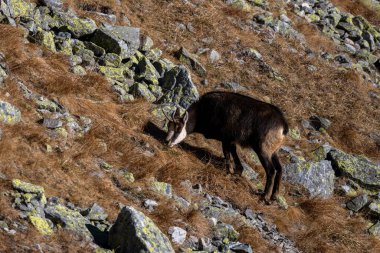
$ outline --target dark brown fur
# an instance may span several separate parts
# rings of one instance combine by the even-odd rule
[[[277,155],[277,151],[281,145],[288,131],[288,126],[287,122],[279,108],[267,103],[237,93],[219,92],[211,92],[204,95],[188,109],[188,120],[186,126],[187,134],[195,132],[203,134],[207,139],[215,139],[221,141],[226,162],[230,171],[232,171],[232,166],[231,157],[234,161],[235,165],[235,172],[241,174],[243,170],[242,164],[236,150],[236,144],[246,147],[251,147],[257,154],[266,172],[265,200],[276,199],[278,192],[282,174],[282,168]]]

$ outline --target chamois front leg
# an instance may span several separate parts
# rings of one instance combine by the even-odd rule
[[[231,158],[231,153],[230,144],[227,142],[222,142],[222,145],[224,157],[225,165],[229,173],[230,172],[232,175],[233,171],[233,170]]]
[[[230,148],[234,161],[235,165],[234,169],[234,173],[239,174],[237,175],[242,175],[243,171],[243,166],[239,157],[237,153],[236,146],[236,144],[232,144],[230,145],[231,149]]]

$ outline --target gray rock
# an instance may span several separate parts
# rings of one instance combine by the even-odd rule
[[[56,119],[44,118],[43,121],[42,125],[50,129],[54,129],[57,128],[62,127],[63,124],[61,120],[57,118]]]
[[[55,19],[58,27],[61,31],[66,32],[70,32],[75,38],[79,38],[83,36],[91,34],[95,31],[97,27],[95,22],[91,19],[87,18],[81,18],[77,17],[77,15],[71,11],[67,11],[69,12],[55,12],[54,20]]]
[[[318,116],[311,116],[310,119],[310,123],[313,128],[317,130],[319,130],[321,128],[328,129],[331,125],[331,121],[325,118]]]
[[[88,216],[86,217],[91,221],[102,221],[106,220],[108,216],[105,212],[103,208],[96,203],[94,203],[91,207],[87,209],[84,212],[80,213],[84,216]]]
[[[148,101],[152,102],[156,101],[156,98],[149,89],[147,85],[144,83],[140,83],[136,82],[131,88],[132,94],[135,97],[142,97],[146,99]]]
[[[328,158],[332,163],[332,165],[337,172],[341,175],[347,176],[354,181],[358,183],[363,187],[370,189],[380,189],[380,166],[372,162],[364,157],[352,155],[347,154],[342,151],[334,149],[328,153]]]
[[[232,81],[224,81],[218,86],[222,88],[231,90],[235,92],[246,90],[246,88],[245,87],[240,85],[239,83]]]
[[[228,245],[227,244],[228,250],[229,248],[232,252],[241,253],[253,253],[253,251],[250,245],[249,244],[245,244],[238,242],[234,242]]]
[[[221,55],[215,50],[213,50],[215,49],[211,50],[209,56],[209,60],[211,63],[215,63],[219,61],[221,59]]]
[[[88,238],[92,238],[92,236],[88,229],[87,230],[86,224],[89,224],[89,221],[78,212],[79,211],[72,210],[62,205],[58,204],[59,205],[48,205],[44,210],[47,218],[51,220],[56,224],[60,224],[63,227],[67,229],[75,232],[84,236]]]
[[[164,74],[164,76],[160,82],[160,86],[163,88],[164,96],[160,99],[159,103],[173,103],[182,107],[186,109],[194,102],[199,99],[199,94],[196,87],[192,81],[190,75],[189,71],[182,65],[174,67]]]
[[[135,54],[135,53],[140,47],[140,29],[138,28],[122,26],[105,26],[96,30],[90,40],[92,42],[101,47],[105,49],[107,53],[114,53],[120,55],[122,59],[128,58]]]
[[[43,0],[44,5],[54,10],[61,10],[63,8],[63,4],[61,0]]]
[[[369,228],[369,232],[373,235],[379,237],[380,237],[380,221],[379,221],[371,227]]]
[[[152,220],[140,212],[131,207],[123,207],[115,223],[111,228],[109,232],[109,244],[112,249],[117,249],[117,252],[122,253],[136,252],[157,253],[175,253],[168,238],[162,233]]]
[[[213,227],[213,234],[215,238],[220,239],[222,240],[226,238],[231,241],[236,241],[239,236],[239,234],[234,228],[232,225],[220,222]]]
[[[367,206],[368,200],[368,196],[365,194],[358,196],[351,200],[346,204],[346,206],[348,209],[353,211],[356,212],[360,211],[366,204]]]
[[[15,124],[21,121],[21,112],[14,106],[7,102],[3,101],[0,100],[0,122],[7,124]]]
[[[149,211],[153,211],[155,207],[159,206],[158,205],[158,204],[155,200],[147,199],[145,199],[143,204],[145,208],[149,210]]]
[[[326,198],[331,196],[333,194],[335,174],[330,162],[325,160],[318,162],[308,162],[292,163],[285,166],[284,171],[284,175],[283,177],[286,181],[302,185],[309,191],[311,197],[318,196]]]
[[[206,75],[206,70],[204,66],[196,59],[196,56],[187,51],[185,48],[181,47],[181,49],[177,52],[177,56],[180,61],[190,66],[193,70],[197,72],[198,75],[202,77]]]
[[[372,203],[370,203],[369,207],[368,207],[371,212],[376,216],[380,218],[380,199],[376,199],[378,200],[373,200]]]
[[[168,232],[171,236],[172,242],[176,244],[181,245],[185,242],[187,233],[186,230],[183,229],[179,227],[171,226],[173,227],[170,227]]]

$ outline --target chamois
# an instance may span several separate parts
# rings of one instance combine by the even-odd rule
[[[251,147],[257,154],[266,172],[266,183],[263,198],[268,203],[277,198],[282,175],[282,168],[277,153],[288,131],[288,124],[281,110],[275,106],[252,98],[241,94],[228,92],[211,92],[203,95],[197,102],[193,103],[185,113],[183,117],[181,117],[178,109],[169,120],[168,128],[168,132],[166,140],[171,148],[185,139],[187,135],[194,132],[203,134],[206,139],[215,139],[221,141],[225,160],[229,171],[232,172],[232,168],[231,153],[235,166],[235,173],[241,174],[244,168],[236,151],[236,143],[243,147]]]

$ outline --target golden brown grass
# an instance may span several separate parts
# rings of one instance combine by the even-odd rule
[[[18,125],[1,127],[4,133],[0,147],[0,170],[10,178],[18,178],[44,186],[47,196],[56,196],[84,207],[96,202],[105,208],[111,219],[115,219],[119,210],[118,204],[129,204],[139,208],[141,204],[141,195],[159,200],[160,205],[156,211],[149,215],[165,233],[170,225],[188,223],[191,235],[209,235],[207,222],[197,210],[173,212],[172,202],[148,190],[149,179],[153,177],[172,184],[175,191],[188,199],[198,199],[185,191],[180,183],[185,180],[201,184],[205,191],[222,197],[242,209],[250,208],[264,213],[266,219],[276,223],[281,231],[290,238],[305,252],[314,252],[320,247],[320,252],[375,252],[380,243],[365,233],[365,221],[357,218],[350,218],[347,211],[340,207],[341,200],[299,200],[286,195],[291,207],[286,211],[274,206],[264,206],[253,193],[256,189],[249,183],[234,175],[227,175],[220,165],[221,148],[218,142],[205,140],[197,134],[186,142],[195,148],[190,149],[186,146],[169,149],[153,136],[143,130],[144,125],[150,120],[148,103],[141,101],[125,104],[118,104],[105,79],[93,72],[81,78],[70,74],[65,57],[44,51],[32,44],[23,44],[22,31],[2,25],[0,33],[5,35],[0,42],[0,51],[4,52],[11,76],[6,83],[5,89],[0,90],[0,97],[21,109],[24,120]],[[172,53],[180,46],[185,46],[194,52],[199,46],[214,48],[223,55],[223,61],[215,65],[207,64],[207,58],[202,55],[201,60],[208,68],[209,87],[200,87],[201,92],[212,90],[221,80],[235,80],[251,88],[250,94],[269,97],[284,110],[293,126],[314,113],[333,119],[333,124],[329,132],[335,144],[349,151],[363,153],[369,156],[380,157],[368,136],[368,132],[379,130],[379,108],[368,97],[367,93],[369,89],[356,74],[349,71],[341,71],[319,59],[307,59],[297,43],[280,37],[272,44],[266,43],[262,35],[242,30],[226,17],[231,16],[239,23],[252,14],[237,12],[215,0],[205,2],[195,9],[178,1],[142,1],[128,0],[116,12],[123,10],[132,21],[133,25],[140,27],[151,36],[167,57],[173,60]],[[76,138],[65,143],[49,138],[45,128],[36,123],[38,118],[33,103],[23,98],[15,83],[16,77],[22,80],[33,91],[51,98],[57,98],[72,114],[88,116],[93,120],[93,129],[82,138]],[[86,251],[86,245],[81,245],[80,240],[63,231],[49,238],[43,238],[30,230],[27,234],[18,233],[12,240],[0,232],[1,248],[12,249],[12,245],[31,245],[36,242],[46,242],[61,248],[63,252]],[[232,51],[246,47],[256,47],[263,55],[265,60],[286,77],[286,83],[274,81],[261,73],[257,63],[249,61],[244,65],[238,64]],[[252,245],[255,251],[262,252],[276,251],[252,228],[240,227],[241,240]],[[333,50],[332,44],[313,29],[304,24],[296,24],[299,29],[313,39],[308,41],[313,50]],[[17,213],[11,207],[10,199],[2,197],[0,214],[17,219]],[[118,172],[119,168],[128,168],[136,176],[137,182],[129,185]],[[192,23],[198,34],[177,31],[175,22]],[[104,172],[95,163],[100,158],[115,166],[112,172]],[[115,1],[79,1],[114,8]],[[156,153],[152,158],[143,155],[141,150],[145,143]],[[9,181],[0,181],[0,192],[12,189]],[[61,152],[46,153],[46,144],[60,148]],[[199,39],[212,36],[213,42],[203,46]],[[309,63],[318,66],[318,72],[310,72],[305,68]],[[239,150],[252,167],[253,163],[245,150]],[[291,46],[299,50],[299,54],[292,54],[286,49]],[[306,150],[311,147],[303,140],[297,143]],[[264,174],[261,166],[256,166],[262,180]],[[78,6],[77,2],[71,1],[72,6]],[[193,77],[198,84],[200,77]]]
[[[331,0],[331,2],[335,4],[339,9],[343,11],[348,12],[354,15],[359,15],[364,17],[374,25],[379,26],[380,24],[380,8],[379,4],[375,4],[372,0],[348,0],[344,1],[336,0]]]

